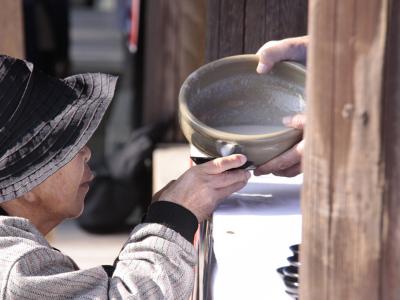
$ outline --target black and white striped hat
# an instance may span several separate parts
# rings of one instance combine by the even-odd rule
[[[112,99],[116,84],[117,78],[113,76],[99,73],[93,74],[82,74],[69,77],[62,80],[48,76],[36,68],[31,63],[0,54],[0,202],[16,198],[31,190],[74,158],[81,148],[83,148],[95,131]]]

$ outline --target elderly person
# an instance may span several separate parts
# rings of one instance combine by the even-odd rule
[[[196,254],[192,241],[199,222],[211,214],[221,199],[242,188],[250,176],[248,171],[236,169],[245,163],[246,158],[240,154],[218,159],[190,169],[162,191],[150,206],[143,223],[134,228],[112,267],[97,267],[81,270],[72,259],[52,247],[46,240],[44,236],[64,220],[79,216],[84,208],[84,199],[93,176],[87,164],[92,154],[86,144],[99,124],[113,96],[116,81],[115,77],[102,74],[83,74],[59,80],[47,76],[25,61],[0,55],[0,277],[0,299],[188,299],[193,289]]]
[[[259,57],[259,63],[257,67],[257,72],[261,74],[268,72],[271,70],[275,63],[286,60],[296,61],[304,65],[306,64],[308,40],[308,36],[303,36],[301,37],[290,38],[277,41],[271,41],[266,43],[258,50],[257,54]],[[261,175],[271,173],[280,176],[292,177],[301,173],[301,162],[304,146],[304,139],[287,151],[257,168],[254,172],[255,175]],[[305,117],[302,113],[294,116],[289,116],[283,119],[283,123],[287,126],[303,130],[305,123]]]

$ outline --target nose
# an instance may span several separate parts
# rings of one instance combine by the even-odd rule
[[[92,154],[91,150],[88,146],[84,146],[81,150],[82,154],[84,157],[85,162],[88,162],[90,159]]]

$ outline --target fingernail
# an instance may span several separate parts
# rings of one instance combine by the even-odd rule
[[[263,63],[259,63],[257,67],[257,70],[256,71],[261,74],[262,73],[264,73],[268,71],[268,67],[267,65]]]
[[[260,174],[260,173],[257,169],[253,171],[253,173],[255,176],[259,176]]]
[[[292,121],[292,117],[290,116],[286,116],[282,118],[282,123],[287,126],[288,126],[290,125]]]
[[[247,160],[247,157],[243,155],[240,155],[240,161],[243,165]]]

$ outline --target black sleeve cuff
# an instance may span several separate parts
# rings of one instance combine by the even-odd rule
[[[172,229],[180,234],[187,240],[191,243],[193,243],[195,233],[198,227],[198,221],[195,215],[190,211],[182,206],[172,202],[166,201],[158,201],[151,204],[145,217],[143,221],[146,223],[156,223],[164,225]]]

